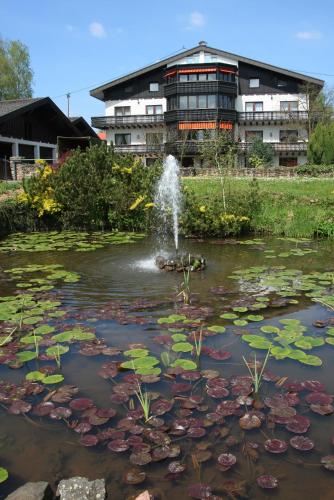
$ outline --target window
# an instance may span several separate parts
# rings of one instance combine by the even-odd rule
[[[234,98],[230,96],[226,95],[219,95],[219,107],[220,107],[224,109],[233,109],[234,107]]]
[[[207,73],[203,72],[204,73],[201,73],[179,74],[179,80],[180,82],[184,82],[207,81],[213,81],[217,80],[217,76],[216,72],[213,72]]]
[[[260,86],[260,82],[259,78],[250,78],[249,81],[249,88],[258,88]]]
[[[225,72],[220,72],[219,74],[219,78],[223,81],[228,82],[235,82],[235,73]]]
[[[147,105],[146,108],[146,114],[151,115],[162,114],[163,112],[162,105]]]
[[[149,91],[152,92],[158,92],[159,90],[159,83],[155,82],[151,82],[149,85]]]
[[[179,96],[179,109],[199,109],[216,108],[216,95],[201,95],[195,96],[192,95],[188,96]]]
[[[115,116],[129,116],[131,113],[131,107],[129,106],[117,106],[114,108],[115,112]]]
[[[188,75],[186,74],[180,74],[179,77],[179,81],[182,82],[187,82],[188,80]]]
[[[146,133],[146,144],[149,145],[158,145],[163,143],[163,133]]]
[[[263,110],[263,102],[246,102],[245,105],[245,111],[248,112],[262,112]]]
[[[131,134],[115,134],[115,145],[121,146],[122,145],[130,145],[131,143]]]
[[[172,96],[167,99],[167,109],[168,111],[173,110],[177,108],[177,98],[176,96]]]
[[[280,111],[292,112],[297,111],[298,111],[298,101],[280,101]]]
[[[198,75],[196,74],[189,74],[188,77],[188,81],[192,82],[197,81],[198,77]]]
[[[299,142],[298,141],[298,130],[280,130],[280,142],[291,143]]]
[[[245,136],[246,142],[250,142],[255,139],[259,139],[263,140],[263,131],[261,130],[246,130],[245,132]]]
[[[279,160],[279,166],[289,167],[293,167],[298,166],[298,159],[294,157],[291,158],[287,157],[280,157]]]

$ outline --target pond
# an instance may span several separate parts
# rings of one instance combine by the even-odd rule
[[[94,248],[72,246],[76,236],[69,232],[56,249],[48,247],[57,235],[46,237],[34,247],[33,239],[24,249],[5,241],[0,249],[0,381],[0,466],[8,470],[9,478],[0,485],[0,499],[25,482],[44,480],[54,486],[60,479],[80,475],[91,479],[104,478],[111,499],[131,499],[147,488],[156,499],[217,498],[332,498],[334,485],[333,376],[334,335],[333,290],[334,285],[333,242],[280,239],[181,241],[183,251],[206,256],[207,269],[190,275],[191,305],[184,304],[179,293],[183,277],[182,273],[158,271],[153,264],[154,242],[147,238],[128,238],[133,244],[108,239]],[[270,348],[269,355],[257,395],[245,361],[254,377],[256,362],[264,362]],[[138,399],[147,396],[149,400],[147,422]]]

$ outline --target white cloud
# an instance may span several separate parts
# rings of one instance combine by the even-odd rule
[[[295,32],[295,37],[302,40],[314,40],[321,39],[322,37],[322,33],[318,31],[300,31],[296,33]]]
[[[205,19],[203,14],[197,11],[194,11],[190,13],[188,21],[189,22],[188,29],[195,28],[199,28],[204,26],[205,24]]]
[[[101,23],[97,22],[92,22],[89,26],[89,31],[92,36],[98,38],[105,38],[107,35],[105,29]]]

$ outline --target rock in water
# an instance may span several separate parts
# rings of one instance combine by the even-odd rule
[[[57,496],[60,496],[60,500],[103,500],[106,498],[105,481],[104,479],[98,479],[91,481],[84,477],[73,477],[73,478],[62,480],[59,483],[57,491]]]
[[[48,483],[43,481],[38,482],[29,482],[20,487],[16,490],[6,497],[6,500],[50,500],[54,497],[51,489]]]

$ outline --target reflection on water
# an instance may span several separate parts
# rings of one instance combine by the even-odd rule
[[[333,418],[307,414],[312,420],[311,428],[307,435],[316,442],[315,451],[305,455],[290,448],[284,456],[274,456],[262,451],[258,462],[252,464],[243,453],[241,446],[232,451],[237,457],[237,466],[224,474],[216,468],[216,456],[224,451],[224,443],[216,439],[213,449],[214,459],[201,465],[200,471],[193,468],[190,455],[194,442],[188,438],[182,440],[182,459],[188,464],[187,472],[177,480],[166,479],[168,461],[161,461],[142,467],[149,477],[143,485],[131,486],[122,483],[123,473],[133,467],[129,462],[129,453],[115,454],[104,445],[87,449],[79,444],[77,434],[66,427],[65,423],[42,418],[7,415],[5,409],[0,407],[1,422],[0,437],[0,466],[6,467],[10,473],[10,479],[1,485],[0,498],[4,498],[19,485],[27,481],[47,480],[53,485],[61,478],[79,475],[95,478],[105,477],[110,498],[123,500],[147,488],[158,493],[157,498],[166,499],[172,495],[176,499],[187,498],[187,485],[200,481],[214,486],[224,499],[228,497],[219,489],[225,480],[247,481],[248,498],[259,499],[273,497],[279,500],[320,498],[326,500],[333,499],[334,475],[319,466],[320,457],[332,453]],[[152,319],[149,324],[123,324],[103,318],[91,323],[96,329],[97,336],[104,339],[109,346],[127,348],[130,343],[144,343],[152,353],[160,355],[162,348],[153,341],[159,330],[156,319],[169,314],[175,309],[175,297],[183,276],[179,274],[156,271],[151,243],[148,239],[135,245],[117,246],[78,255],[74,252],[39,254],[0,255],[0,269],[36,263],[43,264],[60,263],[68,270],[80,273],[81,279],[78,283],[61,286],[62,303],[78,314],[89,311],[92,318],[112,300],[131,302],[140,298],[160,301],[159,307],[138,312],[138,316]],[[196,304],[214,308],[211,324],[218,323],[222,309],[240,294],[239,284],[228,279],[232,271],[259,265],[283,265],[306,272],[332,270],[332,244],[325,242],[311,243],[318,253],[286,258],[265,259],[264,249],[274,250],[277,254],[291,247],[291,243],[278,240],[265,240],[266,244],[257,246],[183,242],[183,251],[199,252],[207,258],[208,266],[204,273],[191,274],[191,288]],[[102,364],[111,359],[106,356],[85,357],[79,354],[75,345],[71,353],[64,356],[62,370],[66,383],[78,385],[81,396],[91,397],[99,407],[109,407],[113,384],[110,380],[104,380],[97,374]],[[324,383],[329,394],[334,394],[333,363],[333,346],[325,346],[315,352],[323,358],[323,368],[311,368],[290,360],[278,361],[271,359],[268,366],[271,371],[294,380],[316,379]],[[202,356],[201,369],[218,369],[224,378],[247,373],[240,356],[252,352],[229,327],[227,333],[206,339],[205,346],[231,350],[232,356],[228,361],[217,361],[206,356]],[[299,318],[314,336],[318,331],[312,326],[313,320],[328,318],[332,313],[306,299],[285,308],[266,311],[265,316],[273,326],[282,318]],[[270,436],[288,440],[290,434],[278,425],[274,431],[260,430],[248,431],[247,439],[260,443]],[[256,476],[269,471],[278,477],[280,484],[278,490],[270,494],[256,486]],[[27,371],[35,368],[31,362],[29,367],[13,371],[1,365],[0,377],[19,383]],[[0,284],[0,295],[12,294],[14,287],[3,273]],[[164,380],[151,386],[150,390],[164,393],[167,398],[171,397],[169,384]],[[229,432],[241,442],[246,438],[236,420]],[[218,286],[228,287],[228,294],[216,295],[209,290]],[[122,417],[126,415],[126,409],[121,405],[117,410]],[[253,334],[258,327],[252,324],[246,327]],[[306,405],[301,411],[307,412]]]

